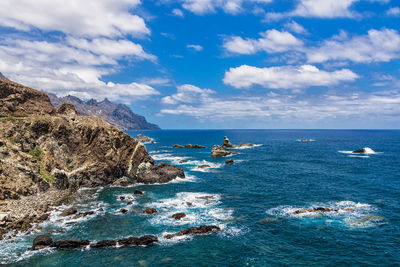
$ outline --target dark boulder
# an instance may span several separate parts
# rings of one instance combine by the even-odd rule
[[[134,192],[134,195],[143,195],[143,192],[139,190],[136,189]]]
[[[53,242],[52,238],[48,235],[38,235],[33,241],[33,246],[32,248],[33,250],[43,248],[49,246],[53,244]]]
[[[128,210],[126,209],[120,209],[120,212],[123,213],[123,214],[128,212]]]
[[[177,144],[173,145],[173,148],[184,148],[184,146],[182,145]]]
[[[213,225],[207,226],[209,225],[201,225],[203,226],[196,227],[192,227],[188,228],[176,233],[172,234],[165,235],[164,238],[169,239],[170,239],[177,236],[190,235],[190,234],[195,235],[205,234],[208,233],[222,230],[217,226]]]
[[[212,166],[208,165],[201,165],[197,167],[202,169],[206,168],[210,168]]]
[[[353,153],[362,154],[366,153],[366,151],[363,147],[362,149],[358,149],[352,152]]]
[[[146,235],[138,238],[136,237],[131,237],[124,239],[118,240],[118,244],[122,245],[131,246],[148,246],[158,241],[158,239],[156,236],[152,235]]]
[[[181,178],[185,178],[185,176],[184,172],[182,168],[178,168],[170,164],[166,163],[159,163],[156,165],[152,165],[148,168],[142,172],[137,174],[137,182],[144,183],[144,184],[165,183],[169,182],[172,180],[177,178],[177,177]]]
[[[229,159],[225,161],[225,164],[227,165],[231,165],[235,162],[234,161],[233,159]]]
[[[145,214],[150,215],[158,212],[157,211],[155,208],[147,208],[142,212]]]
[[[176,219],[174,220],[179,220],[187,216],[186,215],[186,214],[182,212],[180,213],[176,213],[171,216],[171,218]]]

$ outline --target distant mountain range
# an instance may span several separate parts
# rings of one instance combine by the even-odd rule
[[[123,104],[116,103],[112,102],[107,99],[99,102],[93,99],[86,102],[76,97],[70,95],[60,98],[54,94],[48,93],[52,104],[57,108],[64,103],[70,103],[74,105],[77,111],[80,115],[87,116],[96,116],[101,118],[105,121],[116,127],[121,130],[151,129],[161,129],[158,125],[147,122],[145,117],[137,114],[133,113],[129,107]]]

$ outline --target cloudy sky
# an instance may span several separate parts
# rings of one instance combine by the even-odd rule
[[[91,0],[0,0],[0,72],[12,80],[62,96],[70,94],[85,99],[94,98],[100,100],[105,98],[130,105],[133,111],[146,116],[149,121],[159,124],[163,128],[400,128],[400,2],[395,0]]]

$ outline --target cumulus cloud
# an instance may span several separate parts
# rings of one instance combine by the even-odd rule
[[[60,31],[68,35],[93,37],[98,36],[121,36],[127,34],[138,35],[149,34],[150,32],[142,18],[132,14],[128,11],[140,4],[140,0],[106,0],[102,1],[94,0],[70,0],[66,1],[60,0],[37,0],[33,1],[25,0],[2,0],[0,3],[0,25],[14,28],[20,30],[28,31],[32,28],[36,28],[47,31]]]
[[[208,14],[212,13],[216,13],[219,8],[228,14],[235,15],[243,13],[245,10],[245,5],[249,5],[253,7],[259,4],[267,4],[273,2],[273,0],[180,0],[182,3],[182,8],[183,8],[195,14],[200,15]]]
[[[351,6],[356,2],[361,0],[300,0],[296,7],[293,11],[278,13],[266,13],[266,20],[270,20],[281,19],[287,17],[306,17],[329,18],[350,17],[354,17],[358,14],[354,11],[350,10]]]
[[[302,34],[306,34],[308,33],[306,29],[301,25],[294,21],[292,21],[285,24],[284,23],[284,27],[291,31],[295,33]]]
[[[184,15],[182,11],[182,10],[175,8],[177,9],[173,9],[172,12],[173,15],[179,17],[184,17]]]
[[[177,89],[177,93],[170,96],[165,96],[167,97],[162,98],[162,103],[167,104],[189,103],[195,103],[199,101],[201,101],[208,98],[209,97],[213,94],[215,94],[215,91],[208,89],[202,89],[196,86],[188,84],[183,84],[185,85],[178,86]]]
[[[348,34],[341,34],[340,36],[336,36],[326,41],[319,47],[308,49],[307,52],[308,61],[311,62],[317,63],[334,60],[347,60],[360,63],[381,62],[387,62],[391,60],[400,58],[400,34],[395,30],[389,29],[377,30],[373,29],[368,31],[367,35],[356,36],[351,38],[346,35]]]
[[[230,68],[225,74],[223,82],[236,88],[248,88],[254,85],[258,85],[262,87],[273,89],[296,89],[314,86],[329,86],[336,85],[342,82],[355,81],[358,77],[358,75],[347,69],[343,69],[331,72],[321,70],[314,66],[310,65],[304,65],[299,67],[295,66],[285,66],[277,67],[261,68],[245,65],[235,68]]]
[[[298,39],[290,33],[285,31],[280,31],[274,29],[266,31],[260,34],[262,38],[256,39],[252,39],[250,38],[244,39],[238,36],[233,36],[226,39],[223,45],[224,49],[230,53],[243,54],[252,54],[256,53],[260,51],[264,51],[270,53],[284,52],[290,50],[301,47],[303,45],[302,41]]]

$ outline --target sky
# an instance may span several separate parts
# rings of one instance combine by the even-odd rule
[[[141,0],[0,0],[0,72],[10,79],[28,86],[62,96],[73,95],[86,100],[93,98],[99,100],[107,99],[129,105],[134,112],[145,116],[148,121],[159,124],[162,129],[241,129],[245,128],[266,129],[300,128],[305,129],[400,129],[400,0]]]

